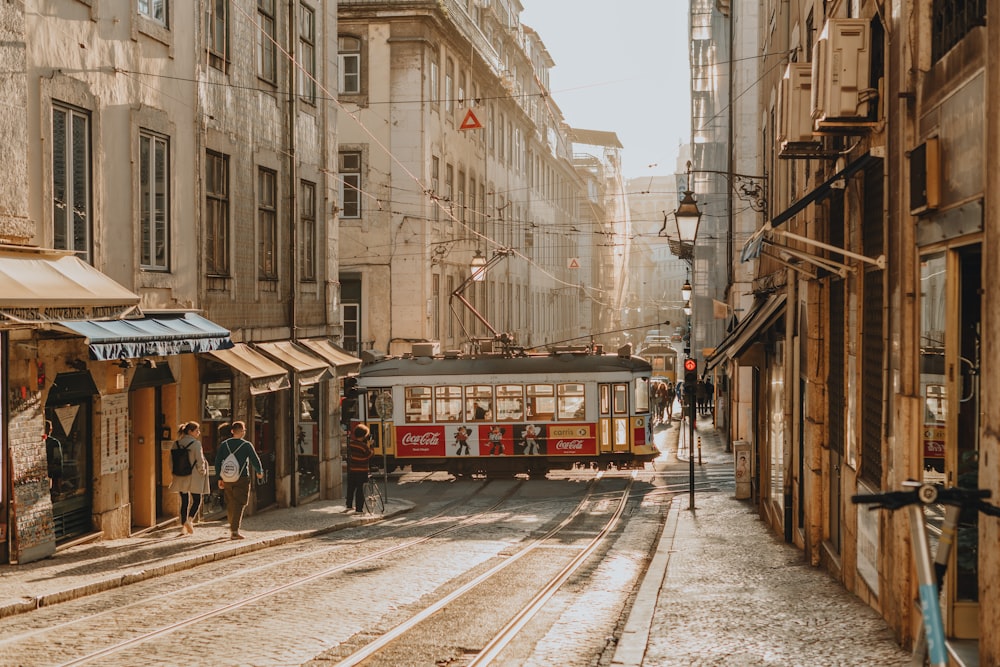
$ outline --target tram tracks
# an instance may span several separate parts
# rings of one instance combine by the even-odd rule
[[[592,503],[604,503],[609,493],[595,494],[591,485],[585,496],[567,516],[542,535],[521,546],[498,563],[434,602],[418,610],[410,610],[408,618],[380,634],[377,638],[337,662],[336,667],[351,667],[362,664],[399,664],[400,654],[408,654],[414,649],[402,647],[393,652],[387,650],[394,644],[402,644],[422,624],[435,617],[438,626],[455,627],[460,624],[439,617],[448,615],[453,604],[461,598],[474,595],[487,584],[541,550],[568,549],[564,546],[552,548],[553,540],[565,538],[567,532],[578,531],[577,521],[585,512],[593,510]],[[632,496],[633,477],[628,482],[626,488],[615,492],[614,510],[603,516],[604,523],[593,530],[593,536],[585,545],[567,548],[576,553],[569,556],[564,566],[555,573],[531,585],[537,591],[511,615],[508,621],[483,644],[482,648],[472,654],[433,656],[433,663],[455,665],[487,665],[497,658],[518,636],[529,622],[566,583],[573,575],[578,573],[606,542],[609,534],[620,520]],[[418,664],[432,664],[430,657],[425,656],[428,662],[415,658]],[[465,612],[460,609],[452,614],[460,617]],[[416,638],[415,643],[426,643],[426,639]],[[542,558],[553,558],[547,552]]]
[[[392,527],[381,533],[380,538],[421,528],[432,528],[424,534],[346,561],[279,584],[265,586],[261,589],[199,613],[185,614],[183,618],[142,632],[140,623],[126,629],[132,636],[95,649],[92,645],[68,660],[53,664],[75,665],[109,661],[111,657],[155,640],[166,638],[190,628],[204,627],[208,620],[226,615],[297,588],[349,571],[361,571],[370,564],[397,558],[399,554],[452,532],[488,520],[492,512],[511,500],[524,483],[518,482],[488,507],[462,517],[457,521],[447,521],[447,513],[459,506],[467,510],[470,500],[482,491],[482,485],[475,492],[447,503],[434,514],[404,526]],[[176,599],[214,586],[225,585],[237,586],[248,578],[276,578],[274,573],[287,568],[290,564],[307,559],[317,563],[327,555],[350,545],[359,545],[358,541],[347,540],[330,547],[298,554],[272,562],[215,577],[209,582],[198,582],[173,591],[161,593],[122,605],[88,614],[57,625],[34,629],[14,636],[0,639],[0,652],[17,651],[18,645],[34,639],[41,640],[67,630],[86,633],[83,629],[107,617],[131,617],[130,608],[135,608],[135,618],[143,616],[138,610],[154,605],[163,605],[167,608],[185,606]],[[587,497],[593,490],[593,482],[587,486]]]

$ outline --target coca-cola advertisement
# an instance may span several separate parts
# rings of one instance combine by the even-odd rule
[[[597,443],[593,424],[567,424],[553,425],[549,424],[547,428],[547,454],[551,456],[597,456]]]
[[[445,428],[441,426],[406,426],[397,428],[397,457],[443,457],[447,455],[446,446]]]

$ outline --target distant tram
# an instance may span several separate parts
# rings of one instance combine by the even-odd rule
[[[389,469],[405,466],[418,470],[446,470],[454,474],[527,474],[541,476],[553,469],[569,469],[577,465],[639,467],[658,456],[649,422],[651,365],[643,359],[626,354],[601,354],[585,348],[522,356],[434,357],[389,358],[362,367],[356,387],[368,397],[359,401],[360,417],[372,427],[378,461],[382,461],[384,443]],[[378,407],[390,414],[379,414]]]
[[[654,337],[647,340],[638,356],[648,360],[652,368],[652,375],[654,379],[659,380],[665,379],[676,384],[677,378],[677,364],[678,354],[668,337]]]

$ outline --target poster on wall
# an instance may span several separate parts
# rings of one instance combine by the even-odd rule
[[[879,512],[868,511],[864,509],[857,511],[857,572],[867,584],[876,598],[879,594],[878,568],[879,548]],[[870,489],[859,482],[857,492],[859,494],[866,494],[877,493],[877,490]]]
[[[102,401],[102,426],[101,471],[102,475],[110,474],[127,469],[128,465],[128,393],[122,393],[105,396]]]

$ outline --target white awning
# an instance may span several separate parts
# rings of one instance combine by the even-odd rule
[[[254,344],[256,349],[266,354],[295,372],[300,385],[310,385],[318,383],[329,375],[329,366],[327,362],[290,340]]]
[[[313,339],[301,339],[297,341],[325,360],[342,375],[355,374],[359,372],[362,360],[351,355],[341,348],[325,338],[315,338]]]
[[[205,353],[247,377],[250,381],[250,392],[254,395],[286,389],[290,387],[287,371],[267,357],[255,351],[245,344],[237,343],[232,348]]]
[[[0,324],[36,324],[74,320],[118,319],[137,311],[140,297],[69,252],[49,249],[3,245],[0,249]]]

